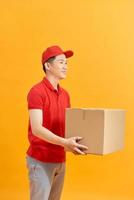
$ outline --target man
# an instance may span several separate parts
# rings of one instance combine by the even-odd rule
[[[33,86],[28,93],[27,97],[28,105],[29,116],[28,137],[30,144],[29,149],[28,147],[26,158],[29,175],[30,195],[30,200],[59,200],[60,198],[63,186],[64,180],[65,171],[66,151],[69,151],[75,154],[85,154],[83,150],[87,150],[87,147],[78,143],[82,138],[78,137],[65,138],[65,109],[70,107],[70,98],[68,92],[59,85],[59,80],[65,79],[67,71],[67,59],[73,55],[73,51],[69,50],[64,52],[59,46],[51,46],[44,51],[42,55],[42,59],[43,69],[46,74],[41,81]]]

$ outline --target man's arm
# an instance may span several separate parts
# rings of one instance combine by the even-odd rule
[[[35,136],[39,137],[39,138],[49,142],[53,144],[59,145],[64,147],[66,151],[70,151],[74,153],[75,154],[86,154],[82,151],[89,149],[86,146],[79,144],[76,142],[82,139],[81,137],[78,137],[64,138],[57,135],[56,135],[47,129],[48,128],[43,127],[43,117],[42,110],[40,109],[29,109],[29,114],[31,126],[32,132]]]

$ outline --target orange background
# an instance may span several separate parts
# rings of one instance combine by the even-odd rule
[[[73,0],[62,0],[52,1],[38,0],[20,1],[14,0],[10,1],[1,1],[0,12],[0,44],[1,66],[0,80],[1,102],[0,107],[1,113],[0,117],[1,125],[0,156],[1,163],[0,168],[0,200],[23,200],[29,199],[28,194],[29,191],[28,186],[27,171],[25,163],[25,153],[28,147],[27,132],[28,117],[26,97],[27,93],[31,86],[41,80],[44,75],[41,63],[41,55],[43,50],[47,47],[54,44],[58,44],[64,49],[72,49],[75,53],[73,57],[68,60],[69,71],[67,79],[60,84],[70,92],[72,107],[91,107],[122,108],[127,110],[125,137],[125,148],[121,151],[108,155],[103,156],[89,155],[85,157],[81,156],[75,156],[69,152],[67,155],[67,170],[62,198],[61,200],[66,200],[70,199],[77,200],[129,200],[134,199],[134,134],[134,124],[133,120],[134,104],[134,61],[133,57],[134,47],[134,2],[127,0],[110,0],[85,0],[81,1]]]

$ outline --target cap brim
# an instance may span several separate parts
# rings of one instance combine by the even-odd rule
[[[74,53],[72,52],[74,51],[68,50],[66,51],[63,52],[63,53],[66,57],[67,58],[71,57],[71,55],[72,57]]]

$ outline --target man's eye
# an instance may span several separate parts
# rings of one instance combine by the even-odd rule
[[[67,64],[67,62],[60,61],[61,64]]]

